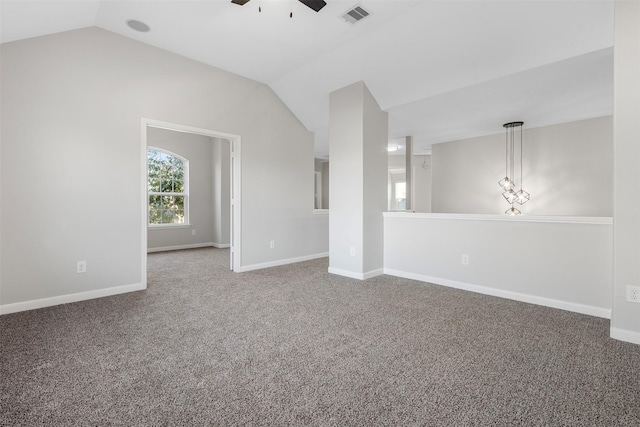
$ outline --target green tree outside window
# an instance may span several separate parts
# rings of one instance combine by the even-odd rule
[[[179,156],[169,152],[155,148],[149,148],[147,157],[148,165],[148,221],[149,225],[186,224],[188,216],[187,172],[188,161]]]

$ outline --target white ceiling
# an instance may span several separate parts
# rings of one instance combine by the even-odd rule
[[[315,136],[317,157],[328,156],[329,93],[357,81],[364,81],[390,118],[390,140],[412,135],[416,154],[425,152],[434,143],[501,132],[503,122],[522,120],[527,128],[612,114],[612,93],[613,0],[469,0],[327,0],[327,6],[318,13],[293,0],[253,0],[241,7],[226,0],[0,0],[0,39],[2,43],[90,26],[96,26],[268,84]],[[372,15],[357,24],[349,24],[340,17],[355,4],[363,5]],[[129,18],[143,21],[152,28],[147,34],[133,31],[125,23]]]

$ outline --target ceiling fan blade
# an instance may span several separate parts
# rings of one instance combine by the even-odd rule
[[[319,12],[325,5],[326,7],[326,2],[323,0],[298,0],[302,3],[317,12]]]
[[[249,1],[251,0],[231,0],[232,3],[237,4],[241,6],[245,4]]]

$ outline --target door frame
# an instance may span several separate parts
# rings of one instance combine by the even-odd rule
[[[142,278],[146,287],[147,279],[147,250],[148,216],[147,183],[147,128],[150,127],[225,139],[230,142],[230,248],[230,270],[239,271],[241,264],[241,166],[241,139],[239,135],[157,120],[146,118],[141,118],[141,148],[142,170],[141,188],[143,197],[141,197],[142,203]]]

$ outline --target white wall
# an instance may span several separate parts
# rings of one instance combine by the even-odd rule
[[[614,111],[615,185],[614,228],[614,274],[613,313],[611,325],[611,333],[613,337],[640,344],[640,304],[626,302],[626,286],[631,285],[640,286],[640,200],[636,196],[640,189],[640,3],[635,1],[624,1],[616,0],[615,5],[614,81]]]
[[[387,164],[389,169],[396,169],[405,168],[406,166],[406,158],[404,154],[390,154],[388,155]]]
[[[147,237],[147,249],[167,248],[194,245],[207,245],[213,243],[213,173],[212,160],[213,144],[210,137],[199,135],[156,128],[147,127],[147,144],[154,147],[164,149],[179,155],[188,160],[189,164],[189,228],[157,227],[149,227]],[[192,230],[196,230],[196,236],[192,235]]]
[[[7,312],[144,287],[142,226],[144,211],[143,166],[146,153],[141,148],[141,121],[142,117],[237,135],[242,137],[242,265],[248,268],[326,253],[326,226],[313,216],[313,138],[268,86],[97,28],[85,28],[1,45],[2,116],[1,121],[1,235],[0,310]],[[77,260],[87,261],[86,274],[75,274]],[[269,250],[269,240],[277,241],[277,248]]]
[[[389,213],[385,217],[385,273],[558,308],[604,317],[610,317],[612,282],[612,227],[610,218],[573,218],[571,223],[551,217],[510,218],[503,215],[459,215],[433,214]],[[462,254],[469,255],[469,265],[462,265]]]
[[[432,186],[431,163],[431,155],[414,155],[413,160],[413,164],[414,206],[414,212],[427,213],[432,212]]]
[[[528,129],[525,122],[523,133],[523,173],[524,189],[531,194],[531,200],[519,208],[525,215],[612,216],[613,196],[613,139],[612,116],[538,128]],[[498,181],[505,176],[505,132],[493,135],[434,145],[432,149],[432,211],[442,213],[501,214],[510,206],[502,196]]]

